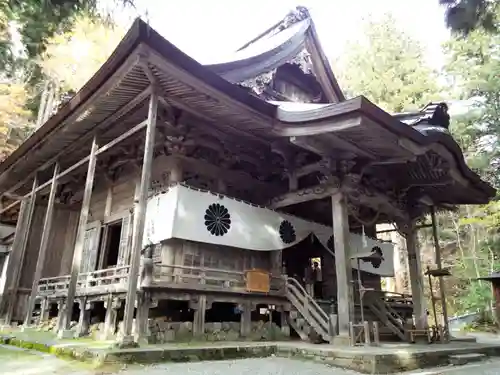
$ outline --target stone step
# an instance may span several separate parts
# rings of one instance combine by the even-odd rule
[[[486,359],[486,355],[485,354],[477,353],[467,353],[469,354],[464,354],[450,355],[449,358],[449,363],[452,365],[463,365],[468,363],[480,361]]]

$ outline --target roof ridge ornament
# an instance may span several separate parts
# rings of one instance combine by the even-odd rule
[[[278,26],[278,30],[281,31],[288,28],[293,25],[300,22],[311,18],[308,8],[303,6],[296,6],[296,8],[287,14],[280,25]]]

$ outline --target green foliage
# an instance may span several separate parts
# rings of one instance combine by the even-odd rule
[[[446,16],[446,21],[449,28],[456,32],[466,35],[474,30],[481,28],[490,32],[495,32],[498,30],[495,22],[496,14],[495,10],[500,2],[497,0],[439,0],[439,3],[447,7]]]
[[[57,84],[62,92],[70,90],[77,91],[91,78],[111,54],[125,34],[125,30],[95,18],[87,14],[82,14],[76,18],[68,31],[58,33],[46,41],[46,50],[40,57],[38,61],[44,75]]]
[[[493,317],[490,312],[483,311],[480,315],[475,321],[468,325],[464,326],[464,331],[469,332],[483,331],[495,333],[498,332],[498,328]]]
[[[477,106],[467,115],[452,119],[450,130],[462,149],[468,165],[495,186],[500,186],[500,181],[497,171],[500,164],[500,124],[498,120],[500,116],[500,36],[481,30],[469,31],[467,38],[456,36],[448,42],[445,48],[448,63],[440,81],[450,82],[450,87],[443,91],[438,85],[438,75],[426,65],[422,47],[398,27],[396,21],[389,15],[380,22],[367,22],[364,33],[366,38],[357,45],[353,44],[338,63],[337,76],[350,96],[362,94],[387,110],[396,112],[419,108],[432,100],[439,100],[444,92],[460,99],[477,98]],[[438,215],[440,242],[444,245],[443,256],[443,265],[450,268],[453,276],[445,279],[450,315],[488,309],[492,301],[491,284],[476,279],[500,268],[500,238],[498,234],[500,219],[500,202],[494,201],[487,205],[459,207],[456,211]],[[424,249],[433,249],[432,232],[422,229],[420,239]],[[424,255],[428,264],[433,266],[433,253]],[[439,290],[438,282],[434,279],[432,288],[436,296]]]
[[[15,1],[0,0],[0,160],[4,159],[26,139],[34,129],[34,119],[38,112],[42,96],[52,95],[56,100],[49,102],[57,105],[66,92],[79,90],[92,76],[109,56],[124,34],[124,30],[114,27],[109,19],[96,13],[96,1],[49,1],[45,0]],[[17,27],[20,34],[24,54],[14,53],[12,29]],[[48,92],[46,82],[51,82],[54,90]]]
[[[436,73],[428,66],[424,58],[424,51],[418,41],[412,38],[397,26],[397,21],[388,13],[381,21],[374,22],[370,21],[365,24],[363,30],[364,39],[360,41],[353,41],[349,44],[349,48],[337,62],[337,75],[342,87],[349,96],[363,95],[388,111],[397,112],[419,109],[432,100],[439,98]]]
[[[469,33],[467,38],[453,38],[445,46],[445,51],[447,58],[446,72],[452,83],[463,98],[478,97],[478,110],[473,119],[461,120],[452,128],[455,138],[460,141],[462,147],[466,153],[467,161],[485,178],[495,186],[500,186],[500,182],[496,172],[500,166],[500,124],[498,120],[500,116],[500,51],[498,47],[500,40],[500,34],[489,33],[483,30],[476,30]]]

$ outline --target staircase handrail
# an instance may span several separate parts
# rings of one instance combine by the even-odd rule
[[[377,297],[376,294],[368,294],[369,298],[367,306],[375,312],[374,308],[380,312],[387,320],[387,323],[383,321],[383,323],[402,339],[406,338],[407,332],[402,322],[397,319],[394,315],[398,316],[402,320],[403,320],[401,316],[391,307],[382,299]],[[394,331],[393,328],[397,330],[398,332]]]
[[[329,320],[328,316],[325,312],[319,305],[303,287],[295,278],[286,276],[286,279],[287,283],[292,284],[308,301],[308,303],[316,308],[321,316],[327,321]]]
[[[285,277],[286,292],[289,300],[307,321],[326,341],[330,341],[330,324],[328,316],[322,308],[317,303],[306,291],[296,279]]]

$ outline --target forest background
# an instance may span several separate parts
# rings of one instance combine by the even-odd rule
[[[446,61],[444,67],[438,70],[428,64],[423,46],[403,29],[389,12],[382,18],[364,20],[361,40],[352,41],[344,53],[331,64],[347,97],[363,95],[389,112],[416,111],[431,101],[464,101],[472,103],[464,114],[452,118],[451,132],[462,149],[468,165],[496,188],[500,188],[500,122],[500,0],[434,0],[446,7],[446,22],[451,31],[450,37],[442,47]],[[134,9],[134,0],[117,0],[111,11],[101,9],[97,0],[0,0],[0,161],[5,158],[79,90],[109,56],[126,31],[114,19],[121,9]],[[487,205],[462,207],[456,211],[438,214],[440,242],[443,248],[443,267],[449,267],[452,274],[445,282],[450,316],[490,309],[492,300],[491,285],[476,279],[500,269],[500,202],[496,199]],[[430,231],[421,230],[422,266],[432,265],[434,257]],[[402,272],[398,284],[399,292],[409,292],[408,272]],[[401,246],[401,260],[407,259]],[[433,287],[437,293],[437,282]]]

